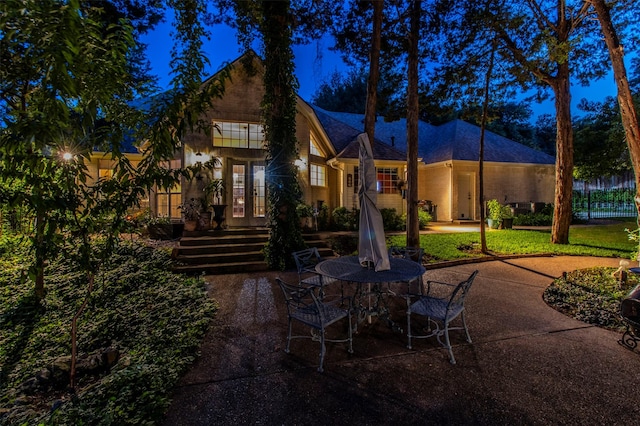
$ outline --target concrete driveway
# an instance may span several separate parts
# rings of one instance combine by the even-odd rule
[[[319,343],[308,340],[293,341],[290,354],[283,353],[286,335],[286,316],[281,293],[274,280],[277,275],[293,283],[298,279],[294,272],[208,276],[210,295],[219,303],[219,310],[201,349],[201,355],[174,391],[172,404],[165,417],[165,425],[378,425],[472,424],[483,425],[546,424],[585,425],[639,424],[640,354],[618,344],[620,334],[595,327],[567,317],[546,305],[541,296],[552,280],[567,271],[594,266],[618,266],[618,259],[561,256],[526,258],[461,265],[426,271],[427,278],[459,281],[476,269],[480,271],[467,300],[468,322],[473,343],[467,345],[462,333],[451,332],[457,364],[450,365],[446,351],[433,339],[415,341],[413,350],[407,350],[405,336],[392,330],[382,321],[362,324],[354,340],[354,354],[349,356],[343,344],[328,344],[324,374],[316,372]],[[394,304],[393,318],[404,325],[403,303]]]

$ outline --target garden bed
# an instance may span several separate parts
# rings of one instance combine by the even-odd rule
[[[543,299],[550,306],[566,315],[581,321],[614,331],[621,332],[625,330],[625,325],[620,315],[620,303],[626,296],[640,281],[637,275],[629,273],[626,282],[621,283],[613,274],[617,268],[596,267],[569,272],[562,277],[555,280],[544,292]]]

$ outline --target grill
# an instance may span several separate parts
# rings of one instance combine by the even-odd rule
[[[621,343],[631,349],[635,349],[640,338],[640,285],[638,285],[622,300],[620,308],[620,313],[623,320],[626,324],[626,330],[623,334],[621,341]]]

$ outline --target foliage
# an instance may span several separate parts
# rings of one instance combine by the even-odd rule
[[[540,212],[536,213],[531,212],[523,214],[519,214],[514,217],[513,225],[520,226],[551,226],[553,218],[552,212]]]
[[[78,342],[81,353],[90,353],[109,346],[117,349],[120,354],[119,361],[111,371],[96,377],[81,376],[77,394],[50,414],[50,409],[54,401],[60,399],[60,391],[41,394],[42,406],[13,404],[22,383],[46,367],[55,359],[68,354],[70,337],[67,324],[84,292],[82,270],[61,258],[53,259],[46,271],[50,284],[50,289],[41,307],[33,303],[33,292],[23,285],[21,277],[25,269],[26,253],[15,239],[11,244],[2,240],[0,279],[0,392],[0,406],[10,409],[1,420],[10,424],[146,424],[159,420],[168,405],[170,391],[186,368],[192,361],[215,308],[204,292],[203,281],[198,278],[189,278],[169,272],[171,261],[168,253],[139,245],[123,244],[116,249],[108,264],[104,265],[96,279],[96,287],[91,297],[90,308],[80,319]]]
[[[305,203],[300,203],[296,208],[298,216],[301,218],[308,218],[313,217],[314,211],[312,206]]]
[[[358,236],[355,234],[335,234],[329,238],[329,240],[332,250],[340,256],[353,255],[357,253],[358,247]]]
[[[509,206],[502,205],[499,201],[495,199],[487,201],[487,209],[489,210],[489,214],[486,218],[499,222],[503,219],[507,218],[512,217],[511,210]]]
[[[217,179],[212,179],[205,185],[204,189],[205,195],[205,199],[208,204],[210,197],[214,197],[215,203],[212,204],[218,204],[218,205],[222,204],[222,197],[224,193],[224,183],[223,179],[215,178]]]
[[[260,5],[260,29],[265,46],[264,73],[265,92],[261,106],[263,114],[265,142],[267,150],[266,161],[266,174],[270,233],[268,243],[265,248],[266,261],[271,269],[284,270],[294,265],[290,253],[304,247],[296,208],[302,198],[302,191],[299,184],[295,161],[298,155],[298,145],[296,137],[296,96],[297,82],[294,75],[293,53],[291,46],[291,18],[288,1],[275,2],[263,1]]]
[[[564,314],[586,323],[620,332],[625,330],[625,326],[620,316],[620,303],[627,293],[639,283],[637,275],[628,273],[626,283],[621,286],[619,280],[613,277],[614,268],[607,268],[599,267],[580,270],[571,271],[562,277],[557,279],[544,291],[543,298],[545,302]]]
[[[425,229],[427,228],[429,223],[433,220],[432,216],[426,211],[422,209],[421,209],[419,210],[418,211],[418,220],[420,229]]]
[[[177,207],[181,210],[185,221],[193,221],[198,220],[203,210],[203,201],[199,198],[191,198]]]
[[[382,216],[383,226],[385,231],[401,231],[406,229],[406,222],[401,215],[398,215],[396,209],[392,208],[384,208],[379,210]]]
[[[359,210],[354,209],[350,210],[343,206],[336,208],[332,211],[332,229],[337,230],[356,230],[358,225],[359,217]]]
[[[323,203],[321,207],[319,208],[318,213],[316,219],[319,230],[328,230],[330,226],[330,218],[329,209],[328,205]]]
[[[633,170],[623,129],[620,120],[620,111],[616,99],[610,97],[601,103],[589,103],[584,98],[578,107],[588,113],[576,121],[575,128],[575,163],[574,178],[588,182],[598,178],[620,175],[625,172]]]

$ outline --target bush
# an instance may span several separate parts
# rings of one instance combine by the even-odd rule
[[[390,208],[384,208],[379,210],[382,216],[384,231],[403,231],[406,227],[406,221],[401,218],[403,217],[397,214],[396,209]]]
[[[334,209],[332,213],[333,225],[333,230],[354,230],[358,229],[359,214],[359,210],[349,210],[345,207],[339,207]]]

